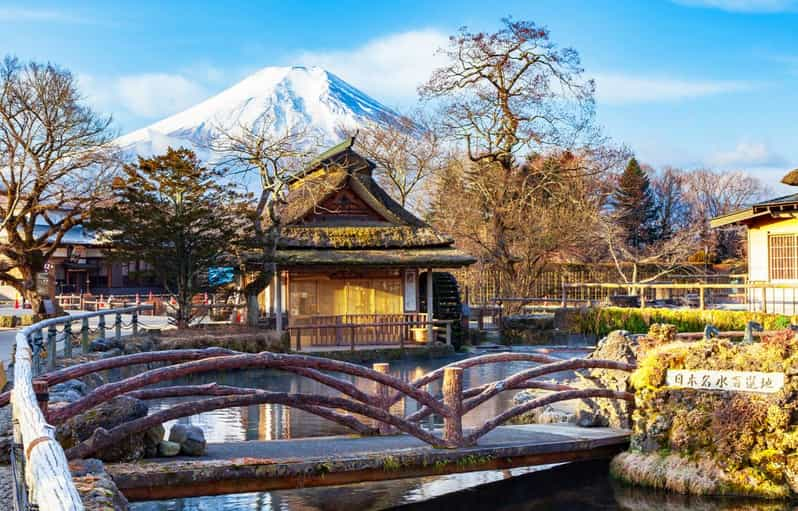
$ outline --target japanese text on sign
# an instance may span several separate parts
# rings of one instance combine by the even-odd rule
[[[670,386],[712,390],[724,390],[750,392],[773,393],[781,390],[784,386],[784,373],[717,370],[668,370],[666,376],[666,384]]]

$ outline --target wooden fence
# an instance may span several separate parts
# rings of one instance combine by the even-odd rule
[[[86,313],[49,319],[30,326],[17,333],[14,363],[14,386],[11,392],[12,417],[15,444],[12,450],[13,474],[24,474],[24,484],[14,484],[15,506],[27,510],[29,505],[37,505],[41,511],[82,511],[84,507],[73,482],[64,451],[55,439],[55,428],[48,423],[46,404],[47,383],[35,378],[39,373],[40,350],[45,331],[48,339],[48,356],[54,369],[58,338],[57,326],[62,326],[61,338],[66,355],[70,353],[74,334],[71,324],[79,321],[86,327],[90,318],[99,317],[98,325],[105,328],[105,317],[111,315],[115,317],[113,324],[117,336],[121,331],[121,319],[123,314],[130,314],[135,322],[136,316],[145,306]],[[44,411],[39,407],[42,399],[45,403]]]
[[[349,347],[352,351],[358,346],[367,345],[371,346],[388,345],[404,347],[409,343],[427,343],[430,325],[426,313],[405,313],[403,314],[354,314],[323,316],[292,317],[287,329],[292,340],[292,344],[298,352],[307,347]],[[451,344],[453,320],[433,320],[433,334],[439,333],[445,343]]]
[[[653,283],[630,284],[606,283],[563,283],[560,306],[564,307],[590,304],[590,300],[573,300],[573,289],[600,289],[607,292],[608,296],[629,295],[636,297],[640,307],[658,304],[672,304],[698,308],[702,310],[712,307],[738,305],[749,311],[790,315],[798,313],[798,284],[759,282],[733,283]]]

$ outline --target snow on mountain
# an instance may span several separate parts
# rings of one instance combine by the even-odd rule
[[[218,129],[231,130],[268,124],[275,133],[298,127],[307,129],[326,145],[336,144],[342,137],[341,128],[354,129],[371,121],[382,122],[395,117],[397,113],[347,83],[335,75],[320,67],[266,67],[224,91],[184,111],[118,138],[116,143],[127,152],[147,157],[165,151],[168,146],[192,148],[202,159],[212,159],[207,143],[217,134]]]

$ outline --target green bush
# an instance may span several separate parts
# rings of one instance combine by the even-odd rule
[[[571,330],[583,334],[593,334],[601,338],[614,330],[626,330],[633,333],[646,333],[652,324],[663,323],[675,325],[679,332],[701,332],[708,323],[723,331],[743,331],[748,321],[757,321],[767,330],[779,330],[791,325],[791,316],[742,311],[679,309],[603,307],[605,308],[587,308],[572,316]]]

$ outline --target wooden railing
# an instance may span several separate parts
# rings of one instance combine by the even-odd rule
[[[402,314],[348,314],[344,315],[292,317],[287,329],[292,337],[292,344],[299,352],[304,346],[321,347],[350,346],[353,350],[356,345],[403,345],[414,341],[416,329],[427,329],[428,323],[426,314],[418,313],[406,313]],[[442,328],[446,328],[445,323],[440,323]],[[448,337],[451,341],[451,332]]]
[[[145,371],[124,379],[101,385],[79,400],[48,411],[49,420],[56,425],[118,396],[125,395],[147,400],[191,396],[210,396],[206,399],[194,399],[120,425],[109,430],[99,429],[90,437],[65,452],[68,459],[86,458],[132,434],[145,431],[164,422],[212,410],[272,403],[297,408],[347,427],[362,435],[405,433],[437,448],[457,448],[475,445],[480,438],[498,426],[525,412],[559,401],[600,397],[630,401],[635,398],[631,393],[600,388],[582,389],[537,379],[557,372],[596,368],[610,369],[629,372],[635,369],[634,365],[616,361],[580,358],[565,360],[538,353],[504,353],[485,355],[455,362],[409,382],[391,375],[388,364],[374,364],[373,368],[332,359],[293,354],[260,353],[250,354],[217,348],[200,350],[173,350],[132,354],[97,360],[65,368],[42,376],[40,383],[43,390],[64,381],[111,369],[156,362],[168,362],[173,364]],[[226,386],[213,383],[201,385],[152,386],[196,374],[222,372],[233,370],[270,369],[289,372],[317,382],[335,391],[337,395],[277,392],[262,389]],[[507,409],[472,431],[464,432],[462,425],[463,416],[481,404],[503,392],[522,389],[540,389],[550,391],[546,395]],[[539,364],[493,382],[464,389],[464,371],[480,365],[521,361]],[[443,419],[443,432],[425,429],[419,421],[433,413]],[[407,416],[394,404],[406,398],[416,401],[420,408]],[[362,388],[334,374],[356,377],[370,383]],[[41,417],[41,412],[33,406],[35,396],[30,388],[28,408]],[[440,381],[441,395],[426,386]],[[66,466],[62,451],[58,448],[58,467]],[[44,443],[56,449],[57,444],[49,440]],[[60,507],[47,507],[42,509],[64,509]]]
[[[670,297],[681,296],[684,306],[693,306],[702,310],[711,305],[732,303],[729,298],[738,298],[740,303],[746,305],[748,310],[769,313],[777,313],[790,315],[798,313],[798,283],[780,283],[758,282],[718,284],[714,283],[651,283],[620,284],[616,283],[564,283],[562,289],[561,306],[565,307],[582,304],[571,300],[569,290],[574,289],[598,289],[622,291],[622,294],[630,293],[639,296],[639,307],[645,307],[656,298],[651,295],[663,290]]]
[[[59,334],[57,327],[62,326],[61,336],[66,356],[71,354],[73,336],[72,323],[80,321],[83,326],[84,349],[88,351],[88,331],[89,319],[99,317],[98,328],[105,330],[105,316],[114,316],[113,329],[117,337],[121,335],[123,314],[131,314],[134,332],[138,312],[147,306],[87,313],[48,319],[25,328],[16,334],[16,349],[14,361],[14,386],[10,396],[15,444],[12,457],[14,474],[24,472],[25,485],[15,485],[15,506],[34,504],[41,510],[65,511],[84,510],[83,504],[73,482],[64,451],[55,439],[55,428],[48,423],[46,399],[48,385],[46,381],[34,378],[40,373],[40,356],[43,345],[44,332],[47,332],[47,353],[51,369],[55,368]],[[0,405],[6,404],[7,394],[0,397]]]

